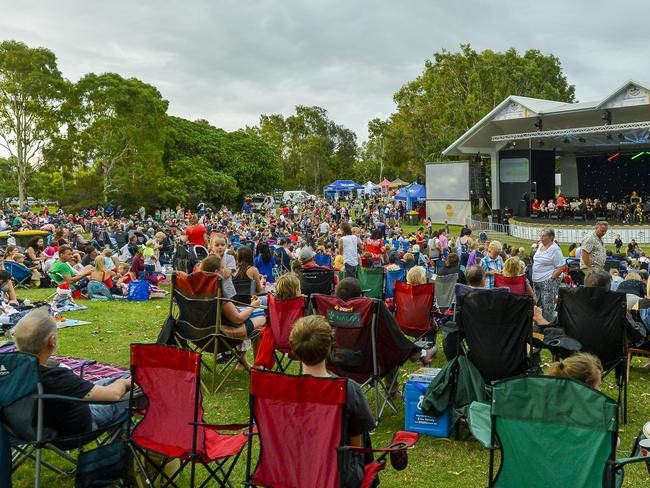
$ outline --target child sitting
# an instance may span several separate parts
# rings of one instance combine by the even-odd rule
[[[275,286],[275,292],[278,300],[288,300],[302,296],[299,278],[296,273],[290,272],[279,277]]]
[[[292,328],[289,339],[291,347],[296,357],[303,363],[303,374],[319,378],[327,378],[335,376],[327,370],[326,361],[333,344],[333,332],[326,319],[318,314],[299,319]],[[347,426],[346,430],[347,438],[343,440],[344,444],[361,447],[371,448],[369,432],[375,429],[375,423],[368,404],[359,384],[348,378],[347,383]],[[364,466],[373,460],[371,455],[352,454],[345,457],[345,465],[342,470],[343,486],[350,487],[358,487],[363,477]]]

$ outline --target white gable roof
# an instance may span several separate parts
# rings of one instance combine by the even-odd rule
[[[444,156],[451,154],[481,129],[492,121],[557,115],[575,112],[581,112],[650,104],[650,84],[637,81],[630,79],[601,100],[597,101],[574,103],[569,103],[512,95],[504,100],[447,148],[443,152]]]

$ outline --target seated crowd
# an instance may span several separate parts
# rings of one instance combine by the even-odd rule
[[[82,291],[92,280],[103,284],[114,295],[125,295],[128,283],[165,270],[167,265],[178,265],[178,246],[194,250],[196,259],[189,259],[188,272],[215,273],[219,278],[222,296],[221,307],[224,334],[242,342],[242,361],[248,366],[245,353],[251,343],[253,360],[257,359],[261,333],[268,328],[267,293],[282,301],[305,296],[308,285],[304,275],[313,269],[333,270],[331,289],[338,299],[345,302],[365,296],[364,271],[371,269],[384,276],[380,304],[398,333],[405,336],[396,320],[385,277],[392,271],[403,271],[402,281],[412,288],[432,283],[442,289],[445,278],[470,289],[493,290],[486,293],[509,292],[530,297],[536,304],[529,324],[542,329],[557,325],[556,304],[559,288],[577,285],[569,277],[569,268],[551,229],[544,229],[531,252],[480,236],[475,239],[470,228],[463,228],[457,238],[451,238],[448,227],[435,230],[426,224],[410,235],[403,232],[398,222],[388,223],[379,203],[366,207],[370,213],[351,226],[348,208],[330,205],[316,213],[317,207],[308,205],[281,219],[267,215],[271,230],[253,214],[243,216],[224,210],[210,219],[204,215],[160,216],[159,223],[167,218],[170,225],[133,226],[130,233],[110,219],[94,227],[92,241],[83,243],[83,251],[69,242],[70,233],[55,235],[48,242],[41,238],[33,240],[23,253],[8,245],[4,260],[22,263],[31,271],[33,285],[52,281]],[[576,252],[586,288],[598,288],[627,294],[626,334],[630,344],[650,352],[650,282],[643,254],[605,272],[605,251],[602,237],[608,228],[601,221]],[[21,319],[12,332],[18,350],[37,356],[44,392],[97,401],[120,401],[133,386],[129,377],[114,378],[101,384],[88,382],[52,361],[59,339],[57,328],[47,312],[39,308]],[[312,314],[295,321],[288,336],[292,353],[301,364],[302,374],[320,378],[334,377],[327,364],[332,351],[334,330],[325,316]],[[126,412],[128,401],[102,405],[78,404],[73,408],[49,399],[45,423],[62,434],[81,434],[112,423]],[[347,383],[346,445],[371,448],[370,433],[377,425],[360,384],[350,379]],[[545,374],[573,378],[599,390],[604,369],[598,358],[585,352],[552,362]],[[408,358],[429,366],[437,352],[435,331],[452,321],[455,303],[441,306],[436,299],[439,288],[435,288],[431,309],[424,312],[433,322],[432,332],[424,336],[426,344],[416,342]],[[365,466],[373,456],[359,453],[346,461],[343,486],[359,487]],[[6,302],[19,302],[7,271],[0,271],[0,285]],[[388,393],[397,399],[399,367],[383,377],[393,385]],[[449,352],[444,338],[445,353],[451,361],[458,352]],[[205,256],[198,260],[196,249],[205,249]],[[245,295],[241,290],[241,282],[249,285]],[[570,207],[572,203],[563,199],[561,207]],[[75,242],[83,238],[79,231]]]

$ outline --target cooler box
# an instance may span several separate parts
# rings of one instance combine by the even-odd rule
[[[408,376],[410,380],[406,383],[404,392],[405,410],[405,430],[435,437],[448,437],[453,428],[450,424],[450,417],[448,412],[437,418],[423,414],[420,406],[425,393],[430,383],[440,371],[440,368],[423,368]]]

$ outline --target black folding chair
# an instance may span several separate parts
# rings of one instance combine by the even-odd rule
[[[177,273],[172,274],[172,291],[170,303],[170,316],[174,321],[174,330],[172,344],[202,353],[201,360],[211,376],[209,386],[202,380],[202,387],[208,392],[218,391],[225,383],[234,370],[238,362],[249,371],[249,366],[241,356],[241,346],[244,338],[235,338],[228,334],[228,326],[221,321],[221,294],[218,276],[214,273],[196,272],[191,274]],[[210,362],[203,353],[208,353],[213,356]]]
[[[486,382],[492,382],[519,375],[532,370],[532,328],[533,302],[530,297],[492,290],[472,289],[463,294],[457,294],[458,310],[456,317],[460,338],[458,342],[459,352],[465,347],[467,356],[480,372]]]
[[[103,402],[86,400],[78,398],[44,393],[40,378],[38,357],[17,351],[0,354],[0,427],[6,430],[12,450],[12,474],[29,459],[35,460],[34,486],[38,488],[41,482],[41,475],[43,466],[60,475],[71,476],[75,474],[77,461],[68,451],[79,449],[88,444],[94,442],[99,446],[107,445],[116,439],[128,418],[128,414],[125,407],[124,417],[104,428],[72,436],[61,436],[53,429],[45,425],[45,412],[48,400],[73,404],[106,404],[118,402]],[[44,449],[54,452],[73,466],[66,471],[43,460],[42,453]]]
[[[557,325],[565,330],[566,335],[579,341],[582,345],[581,351],[593,354],[601,360],[604,368],[603,376],[607,376],[610,372],[614,372],[618,389],[618,403],[621,414],[621,423],[627,423],[627,389],[626,366],[627,356],[626,349],[627,339],[625,326],[626,316],[626,295],[599,288],[560,288],[557,309]]]
[[[296,271],[299,277],[302,293],[310,298],[312,294],[316,294],[331,295],[334,290],[334,272],[332,269],[316,268],[302,268]]]

